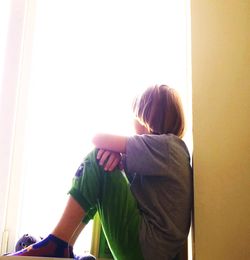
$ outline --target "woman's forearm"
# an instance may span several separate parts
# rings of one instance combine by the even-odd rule
[[[104,149],[116,152],[125,153],[126,149],[127,137],[123,136],[114,135],[108,134],[98,134],[94,136],[92,140],[93,143],[97,148]]]

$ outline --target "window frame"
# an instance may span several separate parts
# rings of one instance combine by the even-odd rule
[[[1,190],[1,197],[0,220],[0,230],[1,254],[11,251],[16,240],[16,231],[18,224],[18,215],[21,197],[22,181],[22,174],[21,170],[23,142],[23,138],[25,126],[25,118],[26,102],[28,90],[29,72],[31,56],[34,20],[35,0],[12,0],[10,3],[10,8],[6,46],[3,68],[3,74],[1,98],[0,117],[0,123],[3,127],[0,128],[0,136],[1,144],[0,148],[1,160],[0,166]]]

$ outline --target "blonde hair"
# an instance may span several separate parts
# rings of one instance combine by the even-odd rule
[[[141,96],[136,97],[133,104],[133,111],[138,121],[148,129],[149,133],[156,134],[167,134],[171,133],[179,137],[183,136],[185,127],[184,116],[182,105],[180,98],[176,90],[166,85],[162,85],[158,86],[149,87],[145,90]]]

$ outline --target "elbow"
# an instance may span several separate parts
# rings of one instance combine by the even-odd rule
[[[92,141],[93,145],[97,148],[103,149],[107,149],[109,148],[108,145],[108,136],[107,134],[103,134],[99,133],[100,134],[95,134],[92,139]]]
[[[97,148],[99,148],[99,144],[98,146],[100,139],[98,134],[97,134],[92,137],[92,141],[93,145]]]

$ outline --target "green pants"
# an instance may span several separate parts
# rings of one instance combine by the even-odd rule
[[[98,210],[103,230],[112,253],[115,259],[120,260],[139,260],[143,259],[139,242],[139,228],[141,219],[135,198],[132,194],[130,188],[129,183],[124,173],[117,169],[112,172],[105,172],[103,167],[99,166],[96,157],[97,150],[94,150],[86,156],[83,162],[74,177],[72,187],[69,193],[82,207],[86,213],[86,215],[82,222],[86,223],[92,218]]]

